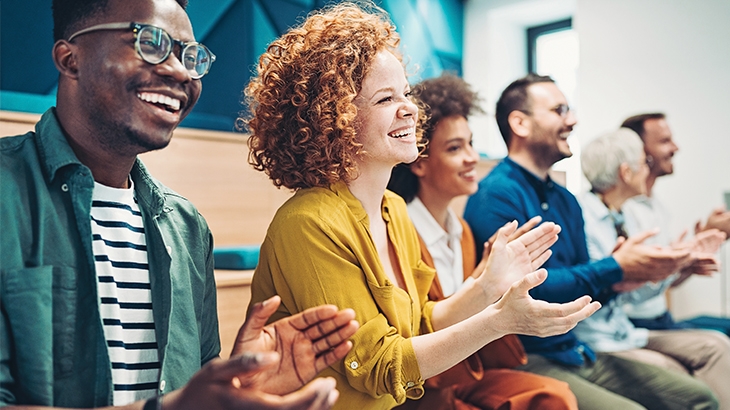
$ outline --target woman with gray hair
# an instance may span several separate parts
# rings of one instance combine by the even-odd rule
[[[593,192],[601,194],[609,193],[617,203],[618,208],[627,199],[636,195],[645,193],[646,189],[645,184],[638,183],[646,180],[649,170],[647,165],[642,142],[638,134],[629,129],[623,128],[601,136],[595,139],[585,147],[581,156],[581,166],[586,177],[591,184]]]
[[[730,381],[730,340],[719,332],[696,330],[651,330],[635,327],[621,307],[623,302],[654,296],[657,288],[661,288],[661,284],[620,282],[612,288],[618,294],[591,317],[578,324],[575,330],[579,338],[589,344],[592,349],[690,374],[707,383],[717,396],[723,409],[730,408],[730,394],[726,387]],[[646,193],[646,179],[649,173],[649,169],[640,137],[633,130],[622,128],[598,137],[585,146],[581,155],[583,173],[591,184],[592,189],[580,197],[585,223],[586,238],[591,259],[598,260],[610,255],[623,240],[641,242],[653,235],[656,231],[637,233],[636,224],[630,219],[624,220],[621,209],[625,201],[632,197]],[[702,241],[699,237],[688,264],[702,257],[708,263],[716,263],[714,256],[703,248]],[[665,280],[675,280],[673,275]]]

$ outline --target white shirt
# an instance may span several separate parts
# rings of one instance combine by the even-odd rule
[[[621,307],[623,294],[610,301],[590,317],[578,323],[575,329],[576,335],[579,339],[587,343],[593,349],[599,352],[612,352],[644,347],[648,342],[648,330],[635,327]],[[582,207],[589,253],[591,260],[600,260],[610,255],[614,248],[618,237],[614,224],[614,220],[609,211],[599,197],[588,191],[579,198]],[[625,220],[624,227],[627,232],[631,232],[630,228],[631,222]]]
[[[454,293],[462,286],[464,275],[461,241],[463,230],[462,226],[458,218],[451,209],[449,209],[446,224],[446,231],[442,228],[417,196],[407,206],[408,212],[411,219],[434,261],[435,267],[444,296],[448,296]]]
[[[657,199],[642,195],[627,200],[622,208],[627,221],[631,221],[631,229],[627,232],[631,235],[657,228],[661,229],[657,235],[647,239],[644,243],[668,247],[671,243],[669,232],[670,215]],[[656,283],[648,283],[643,287],[631,292],[624,298],[622,307],[630,317],[638,319],[653,319],[665,313],[668,308],[664,294],[666,289],[670,287],[678,275],[677,272],[663,281]]]

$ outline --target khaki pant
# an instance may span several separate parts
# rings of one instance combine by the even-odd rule
[[[580,410],[595,410],[674,409],[678,410],[697,409],[718,409],[717,400],[708,386],[695,378],[685,374],[630,360],[608,354],[598,353],[596,362],[589,366],[580,367],[566,366],[550,361],[540,355],[528,355],[529,361],[527,365],[518,367],[519,369],[555,378],[567,382],[577,398]]]
[[[714,392],[720,403],[720,409],[730,410],[730,339],[722,333],[710,330],[686,329],[688,330],[650,330],[648,343],[646,348],[610,353],[614,355],[654,365],[662,368],[689,374],[706,383]]]

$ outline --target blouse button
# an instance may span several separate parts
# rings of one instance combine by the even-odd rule
[[[66,185],[65,183],[61,185],[61,190],[64,192],[68,192],[69,189],[67,183]]]
[[[406,387],[409,388],[411,388],[415,386],[415,383],[411,381],[410,381],[406,383]]]
[[[166,386],[166,382],[165,380],[161,380],[159,385],[159,389],[162,393],[163,392]]]
[[[354,361],[350,363],[350,367],[351,369],[355,370],[359,367],[359,363],[355,361]]]
[[[541,204],[541,208],[546,211],[549,207],[548,203],[544,202]]]

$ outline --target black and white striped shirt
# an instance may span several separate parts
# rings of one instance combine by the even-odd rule
[[[91,227],[100,302],[99,306],[112,367],[113,405],[122,405],[154,396],[156,392],[160,368],[153,315],[146,240],[141,212],[135,200],[133,187],[126,189],[116,189],[95,183],[91,212]]]

